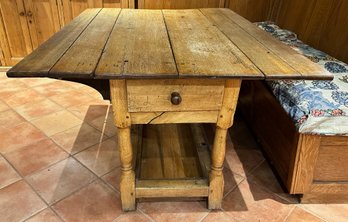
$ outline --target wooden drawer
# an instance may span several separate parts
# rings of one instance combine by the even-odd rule
[[[219,110],[222,104],[222,102],[225,80],[180,79],[169,79],[167,80],[127,80],[128,111],[129,112],[147,112],[162,111],[160,112],[169,111],[200,111]],[[173,91],[179,93],[181,98],[181,103],[177,105],[173,105],[171,101]]]

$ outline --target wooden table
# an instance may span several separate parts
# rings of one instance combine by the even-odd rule
[[[7,73],[9,77],[48,77],[81,82],[97,88],[107,99],[110,91],[114,114],[114,121],[118,129],[118,140],[122,169],[120,187],[123,210],[135,210],[135,198],[154,197],[208,197],[208,209],[216,209],[221,207],[224,180],[222,172],[225,152],[227,130],[232,124],[242,79],[254,80],[271,79],[329,79],[333,77],[320,67],[281,43],[246,20],[228,9],[163,10],[105,9],[89,9],[83,13],[14,67]],[[199,126],[190,131],[186,126],[178,125],[172,129],[165,125],[159,125],[157,129],[149,127],[143,132],[147,142],[141,143],[143,150],[139,156],[146,157],[147,161],[137,160],[143,168],[136,179],[134,168],[134,151],[132,147],[131,132],[131,124],[167,124],[170,123],[216,123],[215,139],[211,152],[211,159],[199,160],[204,168],[208,168],[209,175],[205,177],[204,169],[194,171],[198,161],[178,155],[178,152],[186,153],[181,148],[195,146],[187,139],[199,137]],[[191,157],[204,156],[203,141],[198,147],[198,155],[190,153]],[[153,144],[149,141],[158,135],[160,142]],[[156,157],[158,144],[165,146]],[[186,178],[190,173],[201,177]],[[178,139],[178,134],[186,138],[182,140]]]

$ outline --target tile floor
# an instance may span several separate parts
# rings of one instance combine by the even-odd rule
[[[312,204],[304,205],[298,204],[298,198],[285,194],[243,121],[238,116],[227,143],[226,165],[224,172],[226,180],[222,211],[210,211],[206,209],[206,203],[202,201],[182,201],[140,202],[136,211],[131,213],[123,213],[120,208],[119,180],[120,170],[115,136],[116,130],[112,123],[109,102],[103,101],[97,92],[83,85],[62,81],[47,79],[8,79],[4,73],[0,73],[0,221],[8,222],[13,221],[131,221],[273,221],[348,221],[348,205],[341,204],[319,205]]]

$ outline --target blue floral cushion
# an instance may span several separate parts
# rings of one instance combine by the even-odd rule
[[[330,72],[334,74],[334,81],[312,81],[294,80],[266,81],[280,103],[293,120],[300,133],[305,133],[329,135],[344,135],[348,134],[348,65],[335,59],[325,53],[311,47],[298,40],[295,34],[287,30],[281,30],[278,26],[271,22],[261,22],[256,24],[262,29],[268,32],[281,41],[307,57],[313,61],[321,65]]]

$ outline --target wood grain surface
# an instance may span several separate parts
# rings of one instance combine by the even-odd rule
[[[125,77],[135,75],[139,77],[153,77],[160,76],[177,77],[177,72],[176,67],[162,14],[161,10],[142,10],[138,11],[132,10],[122,10],[121,14],[112,33],[103,53],[97,68],[96,73],[96,78],[109,78],[125,76]]]
[[[40,47],[26,57],[10,70],[9,75],[14,77],[19,76],[49,76],[48,72],[55,64],[64,54],[82,33],[88,25],[100,11],[100,9],[90,9],[85,11],[73,21],[40,46]]]
[[[318,65],[291,49],[229,9],[222,9],[156,10],[112,9],[105,8],[90,10],[83,13],[7,73],[11,77],[21,77],[36,76],[60,78],[78,78],[82,79],[101,78],[105,79],[136,78],[140,79],[149,78],[231,78],[254,79],[332,79],[331,75]]]

